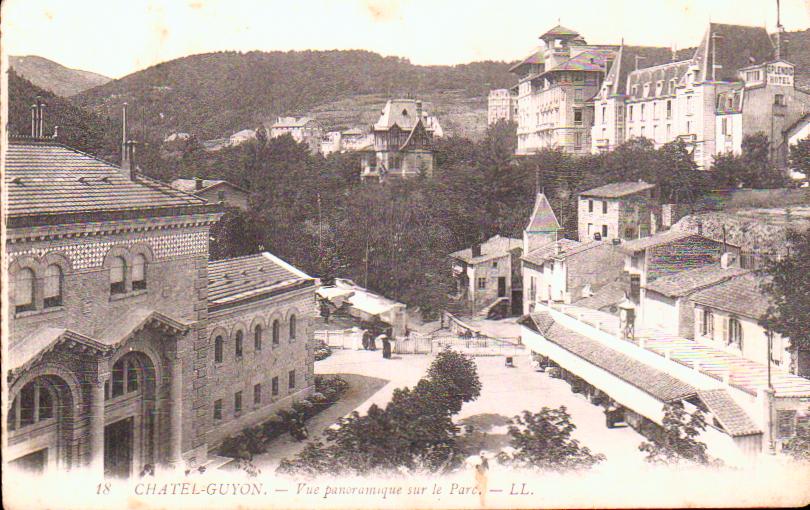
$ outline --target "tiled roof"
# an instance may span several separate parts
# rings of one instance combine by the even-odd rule
[[[561,227],[552,208],[546,197],[543,193],[537,193],[534,207],[530,221],[525,230],[528,232],[539,232],[560,231]]]
[[[546,244],[524,256],[522,260],[539,265],[545,261],[554,258],[561,259],[565,259],[601,246],[608,244],[606,241],[593,241],[583,242],[575,241],[563,238],[553,243]],[[557,253],[557,249],[555,245],[559,246],[559,253]]]
[[[416,125],[419,118],[417,111],[417,99],[395,99],[387,102],[378,121],[374,126],[374,129],[382,130],[389,129],[395,124],[400,128],[404,130],[412,130]],[[426,103],[422,102],[422,121],[427,127],[427,122]]]
[[[631,240],[624,242],[620,245],[620,249],[625,252],[632,253],[667,244],[690,237],[702,238],[703,237],[686,231],[668,230],[647,237]]]
[[[556,344],[593,365],[606,371],[649,394],[662,402],[678,401],[696,395],[696,389],[690,385],[664,372],[658,370],[625,354],[615,350],[597,341],[570,330],[555,322],[551,325],[543,316],[548,313],[540,313],[531,315],[532,322],[542,325],[545,330],[541,335],[549,341]]]
[[[540,65],[544,64],[544,52],[541,50],[530,55],[525,59],[517,64],[513,66],[508,70],[511,72],[513,72],[523,66],[530,65]]]
[[[263,253],[222,260],[210,261],[208,267],[208,301],[211,306],[224,305],[265,294],[275,293],[308,281],[314,282],[313,278],[271,254]]]
[[[702,305],[758,320],[764,316],[772,302],[760,286],[767,281],[767,277],[748,273],[700,291],[689,297],[693,301]]]
[[[719,265],[713,264],[672,274],[647,283],[646,289],[671,297],[681,297],[706,287],[720,283],[749,272],[749,270],[733,267],[724,269]]]
[[[315,119],[308,117],[279,117],[276,122],[271,126],[274,128],[303,127],[310,122],[313,122]]]
[[[670,96],[675,94],[675,89],[680,83],[692,64],[691,59],[673,62],[669,62],[650,67],[644,67],[630,72],[627,79],[625,92],[630,99],[644,99],[656,97]],[[663,87],[658,88],[659,81]]]
[[[700,45],[695,52],[694,59],[704,74],[700,79],[705,80],[712,80],[713,57],[717,59],[717,64],[715,76],[718,81],[738,81],[737,71],[752,64],[765,62],[774,59],[774,47],[766,29],[763,27],[710,23],[708,28]]]
[[[470,264],[477,264],[494,258],[498,258],[508,256],[513,249],[522,248],[522,240],[518,239],[502,237],[500,235],[496,235],[481,244],[481,256],[475,257],[472,256],[472,248],[467,248],[450,254],[450,257],[462,260]]]
[[[557,25],[539,37],[542,39],[546,37],[551,36],[575,37],[580,35],[579,33],[571,29],[565,27],[561,25]]]
[[[630,75],[638,69],[651,68],[672,62],[672,49],[663,47],[627,46],[621,46],[616,58],[605,79],[605,86],[609,86],[609,95],[619,94],[624,95],[628,92],[627,83]],[[635,73],[636,81],[640,74]],[[680,60],[676,52],[676,59]]]
[[[171,182],[171,187],[189,193],[198,193],[209,190],[208,189],[221,184],[225,184],[236,189],[247,192],[248,191],[241,187],[224,180],[210,180],[206,179],[202,181],[202,188],[199,190],[196,189],[196,183],[195,179],[187,179],[179,178],[181,179],[176,179]]]
[[[548,70],[550,71],[604,71],[608,60],[615,55],[615,51],[611,49],[588,49],[561,63],[555,67]]]
[[[556,256],[563,257],[567,250],[571,250],[585,243],[565,238],[562,238],[555,242],[551,242],[540,247],[530,252],[522,257],[523,260],[533,264],[540,265],[546,261]],[[559,253],[557,253],[558,247],[559,249]]]
[[[621,281],[615,281],[609,283],[594,291],[591,296],[576,301],[575,305],[598,310],[608,309],[618,304],[626,297],[627,285]]]
[[[8,193],[8,213],[10,217],[21,216],[52,215],[71,213],[81,213],[205,205],[207,201],[175,189],[167,185],[140,175],[131,180],[125,176],[120,168],[87,154],[50,141],[17,141],[11,140],[7,149],[5,183]]]
[[[734,437],[750,435],[761,434],[762,432],[753,422],[746,412],[735,402],[725,389],[715,389],[711,390],[700,390],[696,393],[700,399],[714,416],[730,436]]]
[[[603,198],[619,198],[655,188],[655,185],[641,181],[633,181],[629,182],[622,182],[612,183],[585,191],[580,192],[580,196],[596,197]]]

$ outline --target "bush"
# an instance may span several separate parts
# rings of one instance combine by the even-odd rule
[[[315,379],[315,385],[316,391],[309,397],[293,404],[290,409],[282,409],[276,412],[275,416],[260,424],[243,430],[237,434],[224,440],[218,451],[220,455],[230,457],[244,461],[251,461],[254,455],[265,453],[269,442],[285,433],[289,432],[292,419],[296,417],[307,419],[327,408],[338,400],[348,387],[348,383],[338,375],[322,376],[318,375]]]
[[[324,341],[319,341],[318,345],[315,346],[314,351],[314,357],[316,361],[319,361],[327,358],[332,355],[332,350]]]

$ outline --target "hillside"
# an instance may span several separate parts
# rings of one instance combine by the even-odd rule
[[[796,74],[795,79],[796,85],[810,91],[810,29],[802,31],[788,32],[784,35],[787,42],[787,56],[786,60],[796,65]]]
[[[133,106],[154,139],[179,131],[194,133],[201,139],[217,138],[273,119],[279,115],[299,115],[323,112],[327,129],[350,120],[378,112],[387,98],[408,95],[422,97],[449,111],[451,102],[458,103],[449,124],[461,124],[464,118],[472,119],[475,125],[485,126],[486,95],[491,88],[507,87],[514,83],[514,77],[508,73],[509,64],[501,62],[482,62],[453,66],[417,66],[402,58],[381,56],[367,51],[344,51],[256,52],[221,52],[189,56],[157,65],[81,93],[71,98],[80,105],[102,116],[115,116],[124,100]],[[341,120],[340,110],[348,111],[352,113]],[[354,107],[368,105],[368,113]],[[448,101],[442,101],[442,94],[448,94]]]
[[[46,104],[44,134],[49,135],[53,134],[55,124],[59,126],[57,139],[62,143],[113,161],[119,158],[118,138],[120,131],[118,119],[101,118],[76,106],[67,99],[40,88],[16,74],[13,69],[9,69],[8,83],[9,95],[8,129],[11,135],[30,135],[31,118],[30,105],[35,102],[38,95]]]
[[[60,96],[65,97],[71,96],[83,91],[110,82],[110,78],[96,73],[69,68],[48,59],[37,56],[9,56],[9,65],[21,76],[40,88],[50,91]]]

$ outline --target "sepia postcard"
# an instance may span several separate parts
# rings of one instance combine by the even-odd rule
[[[347,509],[787,507],[810,505],[810,0],[72,0],[4,0],[0,38],[0,212],[3,507],[13,509]]]

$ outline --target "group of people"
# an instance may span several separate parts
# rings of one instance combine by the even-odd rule
[[[377,341],[382,345],[383,358],[387,359],[391,359],[392,351],[391,338],[385,333],[381,333],[375,337],[369,330],[364,330],[362,337],[362,346],[364,350],[370,350],[375,351],[377,348]]]

